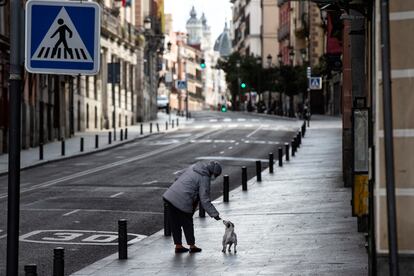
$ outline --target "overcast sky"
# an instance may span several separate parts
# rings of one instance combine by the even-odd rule
[[[224,27],[225,20],[229,21],[232,17],[231,8],[231,3],[227,0],[165,0],[165,13],[169,13],[173,15],[173,29],[176,31],[186,31],[185,26],[187,21],[190,17],[190,13],[192,6],[195,6],[197,13],[198,19],[204,11],[207,19],[207,24],[211,26],[212,34],[212,39],[214,43],[219,34],[223,31]]]

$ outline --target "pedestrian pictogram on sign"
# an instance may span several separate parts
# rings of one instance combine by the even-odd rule
[[[320,77],[311,77],[309,81],[309,88],[312,90],[318,90],[322,89],[322,78]]]
[[[183,90],[187,89],[187,82],[184,80],[177,80],[177,85],[175,86],[179,89]]]
[[[82,3],[61,1],[61,2],[38,0],[32,0],[27,3],[26,24],[26,68],[29,72],[38,73],[71,74],[96,74],[99,69],[99,59],[100,53],[99,49],[100,31],[100,6],[93,2],[86,2]]]

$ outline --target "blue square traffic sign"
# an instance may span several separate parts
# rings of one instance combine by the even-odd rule
[[[100,7],[97,3],[93,2],[52,1],[38,0],[29,0],[26,5],[26,17],[25,34],[26,38],[25,53],[25,66],[27,71],[34,73],[57,74],[66,74],[75,75],[82,74],[89,75],[98,74],[100,63]]]

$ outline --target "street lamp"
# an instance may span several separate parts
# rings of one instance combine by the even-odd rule
[[[294,55],[295,55],[293,47],[291,47],[289,52],[289,56],[290,64],[293,65]]]
[[[261,97],[261,73],[262,65],[261,67],[262,62],[262,59],[259,55],[256,59],[256,64],[258,65],[257,76],[257,87],[256,91],[257,93],[257,97],[259,100],[260,103]]]
[[[302,48],[300,51],[302,59],[302,63],[305,64],[306,60],[306,54],[307,56],[306,49],[307,48]]]
[[[148,31],[150,30],[152,26],[150,25],[152,25],[151,22],[151,18],[148,16],[147,16],[144,21],[144,28],[147,32]]]
[[[271,85],[269,86],[268,97],[268,112],[266,113],[270,114],[271,112],[270,108],[271,104]],[[268,67],[269,69],[269,73],[273,73],[271,72],[270,71],[272,64],[272,56],[270,53],[267,57]],[[272,79],[271,81],[273,81]]]
[[[268,68],[270,68],[272,64],[272,56],[270,53],[267,57],[267,62]]]
[[[240,67],[241,65],[239,60],[237,60],[236,64],[237,72],[238,88],[237,97],[239,97],[239,108],[241,103],[241,97],[242,99],[240,92],[240,85],[241,87],[240,80]],[[235,105],[236,104],[236,100],[233,100],[234,105]],[[234,111],[236,107],[234,106],[233,109]]]
[[[279,65],[282,65],[283,60],[282,57],[283,57],[281,53],[280,52],[277,56],[278,61]]]

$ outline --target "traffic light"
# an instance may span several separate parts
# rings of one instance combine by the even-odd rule
[[[244,89],[247,87],[246,82],[245,84],[244,82],[240,84],[240,86],[243,90]]]
[[[221,112],[227,112],[227,106],[224,104],[222,104],[221,108]]]
[[[207,68],[206,67],[205,59],[201,59],[200,62],[200,67],[203,69]]]

